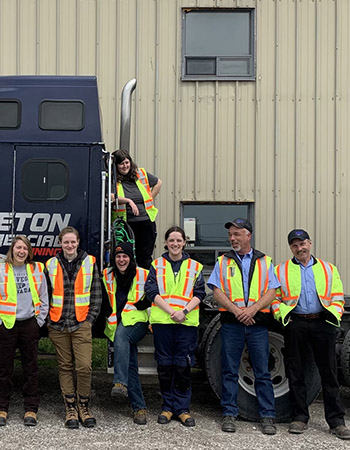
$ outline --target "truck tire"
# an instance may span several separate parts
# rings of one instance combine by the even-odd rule
[[[341,368],[343,379],[346,385],[350,387],[350,331],[348,331],[344,339],[343,343],[341,347],[340,358]]]
[[[291,420],[290,412],[289,391],[288,381],[285,374],[283,358],[284,344],[283,335],[275,330],[269,332],[270,351],[269,366],[275,394],[276,417],[276,421],[281,422],[286,422]],[[245,346],[242,356],[239,374],[239,381],[238,404],[240,417],[247,420],[258,421],[260,418],[258,411],[258,404],[254,389],[254,379],[253,370],[250,365],[248,352]],[[219,399],[221,398],[221,337],[220,333],[221,325],[219,316],[216,316],[211,323],[209,336],[206,337],[205,348],[205,368],[208,380],[211,387]],[[310,405],[317,396],[320,391],[321,385],[319,374],[316,366],[314,362],[305,368],[305,377],[307,386],[308,398],[308,405]]]

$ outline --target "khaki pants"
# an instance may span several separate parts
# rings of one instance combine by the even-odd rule
[[[91,326],[88,322],[84,322],[80,328],[74,332],[58,331],[48,326],[49,336],[55,347],[59,370],[59,378],[61,390],[63,395],[71,395],[77,392],[80,396],[89,397],[91,388],[92,358],[92,337]],[[77,383],[77,387],[75,390],[74,381],[74,364]]]

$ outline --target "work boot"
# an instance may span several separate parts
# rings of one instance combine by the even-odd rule
[[[350,440],[350,430],[344,425],[339,425],[335,427],[330,429],[330,431],[331,433],[336,435],[336,437],[337,437],[344,440]]]
[[[142,425],[146,425],[147,423],[147,413],[146,409],[141,409],[133,412],[133,420],[135,424]]]
[[[127,398],[128,396],[128,391],[127,386],[121,383],[115,383],[111,391],[111,396],[114,397]]]
[[[66,410],[66,416],[65,427],[69,428],[70,429],[77,429],[79,426],[79,422],[76,401],[74,393],[73,395],[65,395],[64,399]]]
[[[272,435],[276,434],[276,428],[274,423],[275,423],[274,419],[270,417],[265,417],[261,418],[261,429],[262,433],[268,435]]]
[[[35,412],[31,411],[26,411],[24,417],[24,425],[27,426],[36,426],[37,424],[37,415]]]
[[[303,422],[299,421],[293,421],[290,425],[288,429],[288,432],[292,434],[302,434],[307,428],[307,424]]]
[[[236,432],[236,417],[228,415],[227,415],[223,417],[222,425],[221,429],[225,432]]]
[[[79,418],[82,423],[84,427],[92,428],[96,425],[96,421],[91,412],[89,408],[89,397],[79,396],[78,399],[78,412]]]
[[[166,424],[170,423],[171,419],[173,415],[173,413],[169,411],[162,411],[158,416],[157,422],[160,424]]]
[[[191,416],[189,412],[184,412],[180,414],[179,413],[178,417],[182,425],[186,426],[187,427],[194,427],[195,425],[195,421]]]
[[[0,411],[0,426],[5,426],[7,422],[7,412],[5,411]]]

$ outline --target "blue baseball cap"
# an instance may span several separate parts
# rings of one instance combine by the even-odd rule
[[[295,239],[299,239],[303,241],[307,239],[311,240],[309,235],[305,230],[299,229],[293,229],[288,235],[288,242],[290,246],[292,242]]]
[[[225,223],[225,228],[228,229],[232,226],[242,229],[246,229],[251,233],[253,233],[253,229],[252,225],[250,221],[244,218],[237,218],[233,220],[233,221]]]

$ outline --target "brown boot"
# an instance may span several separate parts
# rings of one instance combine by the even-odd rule
[[[96,425],[96,421],[91,412],[89,408],[89,397],[85,397],[80,395],[79,397],[78,395],[78,410],[79,418],[82,423],[84,427],[92,428]]]
[[[69,428],[70,429],[76,429],[79,427],[79,423],[78,414],[75,395],[73,394],[71,395],[66,395],[65,394],[64,399],[66,410],[66,416],[65,427]]]

